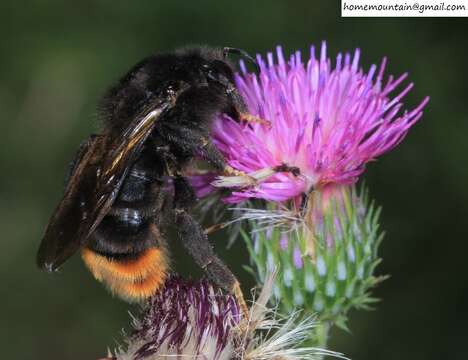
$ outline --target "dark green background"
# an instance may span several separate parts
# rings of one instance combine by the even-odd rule
[[[190,43],[234,46],[262,53],[281,43],[286,50],[304,49],[325,39],[333,58],[337,51],[360,47],[365,68],[385,55],[390,59],[389,73],[399,74],[407,70],[417,86],[407,98],[408,106],[414,106],[426,95],[432,96],[422,121],[416,125],[402,145],[368,167],[365,177],[373,195],[384,208],[382,226],[388,232],[380,252],[385,261],[379,271],[393,276],[374,291],[383,301],[375,312],[352,312],[350,326],[353,333],[333,332],[332,349],[343,352],[354,359],[467,359],[468,273],[466,269],[468,192],[467,139],[468,132],[467,19],[434,19],[340,18],[339,4],[331,1],[68,1],[37,1],[0,3],[0,165],[0,223],[2,233],[0,251],[0,358],[5,359],[96,359],[118,340],[120,330],[128,324],[127,304],[111,297],[87,272],[78,257],[73,258],[58,275],[42,274],[35,266],[35,253],[48,217],[61,196],[65,169],[80,141],[96,128],[95,103],[106,87],[138,60],[156,50],[167,50]],[[221,235],[216,246],[247,287],[253,284],[241,267],[248,259],[240,241],[227,257]],[[178,249],[174,258],[183,271],[193,272],[194,266]]]

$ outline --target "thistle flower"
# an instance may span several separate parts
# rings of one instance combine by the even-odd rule
[[[116,351],[115,358],[110,353],[107,357],[119,360],[186,359],[229,360],[233,359],[256,360],[274,359],[283,360],[314,360],[326,355],[344,358],[341,354],[315,348],[300,346],[304,341],[315,324],[312,318],[305,318],[296,325],[297,312],[286,320],[277,319],[274,312],[266,307],[266,303],[270,297],[273,277],[269,277],[257,301],[252,305],[246,329],[241,333],[239,326],[241,318],[239,306],[234,297],[215,288],[206,281],[196,282],[185,281],[178,277],[173,277],[168,280],[164,290],[155,296],[144,310],[141,320],[133,319],[134,334],[126,339],[127,346]]]
[[[215,290],[206,280],[197,283],[184,281],[178,277],[172,277],[167,282],[163,290],[157,293],[151,300],[144,312],[142,320],[134,319],[134,332],[128,341],[129,345],[127,351],[120,351],[116,359],[120,360],[159,359],[169,358],[177,355],[181,357],[188,356],[217,360],[228,359],[239,344],[235,343],[238,339],[232,334],[240,321],[240,311],[239,306],[233,296],[222,294],[219,290]]]
[[[402,100],[413,87],[412,83],[396,92],[408,75],[384,78],[386,59],[378,66],[372,65],[367,73],[359,68],[360,51],[356,50],[353,56],[338,54],[334,68],[326,53],[326,44],[323,42],[318,59],[312,46],[309,60],[304,65],[300,52],[294,53],[286,63],[280,46],[276,52],[276,61],[270,52],[265,59],[256,57],[261,70],[259,75],[249,74],[244,66],[236,79],[238,87],[251,113],[269,121],[271,125],[239,123],[223,115],[214,125],[213,136],[217,146],[234,169],[245,172],[258,181],[253,185],[239,177],[221,177],[211,184],[231,190],[225,201],[233,203],[245,202],[235,208],[243,214],[233,221],[248,220],[249,224],[242,232],[251,256],[253,272],[261,284],[275,267],[281,270],[273,285],[276,302],[285,314],[298,307],[317,314],[322,323],[311,336],[313,344],[325,346],[329,326],[336,325],[346,329],[346,312],[351,308],[367,308],[374,300],[368,291],[383,278],[373,275],[379,260],[377,252],[382,236],[378,222],[380,211],[368,198],[365,190],[357,191],[355,185],[366,164],[399,144],[413,125],[420,119],[428,97],[411,111],[402,111]],[[300,175],[286,172],[275,173],[275,168],[282,165],[298,168]],[[202,191],[206,194],[211,190],[205,186]],[[197,178],[200,190],[203,178]]]
[[[305,65],[298,50],[286,63],[282,50],[278,46],[275,61],[272,53],[268,53],[266,61],[258,55],[257,59],[261,70],[259,75],[250,74],[242,66],[242,74],[236,77],[237,84],[250,112],[269,121],[272,126],[239,123],[225,116],[217,121],[213,130],[215,143],[233,168],[265,178],[265,171],[281,164],[298,167],[301,175],[296,177],[286,173],[274,174],[255,186],[237,189],[226,199],[230,202],[238,202],[250,198],[259,198],[275,201],[291,199],[330,183],[339,184],[353,184],[364,170],[365,164],[393,148],[403,139],[410,128],[422,115],[422,110],[428,101],[427,97],[413,110],[401,113],[403,97],[413,88],[412,82],[395,95],[391,96],[407,77],[406,73],[394,79],[392,75],[384,82],[385,57],[379,67],[372,65],[367,73],[359,68],[360,51],[356,50],[353,56],[338,54],[334,69],[326,53],[326,44],[322,43],[320,57],[316,58],[315,49],[311,46],[310,58]],[[224,178],[214,184],[218,186],[232,186],[230,178]],[[233,182],[234,186],[238,186],[239,182]]]

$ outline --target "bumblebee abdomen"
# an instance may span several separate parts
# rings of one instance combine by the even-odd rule
[[[149,247],[156,245],[155,241],[155,237],[152,230],[154,226],[154,222],[152,218],[143,214],[140,210],[132,210],[134,213],[131,218],[119,216],[114,207],[109,214],[105,216],[101,223],[97,228],[93,234],[93,239],[92,248],[99,253],[115,255],[124,255],[139,252]],[[119,209],[118,211],[125,210],[129,209]]]
[[[163,285],[166,279],[169,266],[166,252],[164,248],[151,247],[134,256],[125,258],[114,258],[99,254],[89,248],[82,249],[82,257],[85,263],[96,279],[102,282],[114,293],[120,297],[132,302],[136,302],[141,301],[155,294]]]
[[[82,250],[82,258],[96,279],[103,282],[114,293],[120,297],[132,302],[144,300],[154,294],[164,283],[168,269],[168,258],[163,237],[160,232],[161,220],[161,212],[165,194],[162,190],[162,183],[147,163],[152,157],[144,152],[131,167],[111,208],[91,236],[88,246]]]
[[[150,247],[158,246],[161,239],[158,229],[161,225],[161,209],[166,195],[162,190],[163,183],[148,163],[152,155],[144,151],[138,160],[132,165],[112,206],[93,233],[89,247],[99,254],[121,256],[136,254]]]

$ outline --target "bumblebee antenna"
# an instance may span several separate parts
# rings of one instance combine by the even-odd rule
[[[260,68],[258,64],[255,59],[251,56],[244,50],[236,48],[227,47],[223,47],[223,54],[225,58],[230,54],[234,54],[239,55],[243,57],[253,64],[257,72],[260,72]]]

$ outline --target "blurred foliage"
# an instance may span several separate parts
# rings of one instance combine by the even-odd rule
[[[353,334],[338,330],[333,333],[332,349],[344,352],[354,359],[466,359],[468,276],[465,259],[468,248],[465,218],[468,212],[467,119],[467,20],[460,18],[340,19],[339,2],[321,1],[168,1],[15,1],[3,0],[0,6],[0,130],[3,136],[0,146],[0,219],[3,234],[0,255],[0,319],[1,354],[3,359],[96,359],[119,340],[119,331],[128,324],[127,305],[111,296],[86,272],[77,255],[55,276],[42,273],[35,267],[35,253],[45,225],[62,192],[64,169],[81,140],[96,129],[95,104],[100,94],[132,65],[143,57],[157,50],[169,50],[188,43],[234,46],[262,53],[281,43],[286,50],[303,49],[324,39],[328,41],[330,54],[360,46],[365,68],[385,55],[389,57],[389,73],[398,74],[408,70],[416,86],[406,101],[413,107],[427,94],[432,98],[423,118],[400,147],[369,167],[365,176],[372,197],[383,205],[382,227],[388,232],[381,246],[382,265],[379,271],[393,276],[378,288],[375,294],[383,300],[376,312],[352,312],[349,325]],[[215,239],[217,249],[241,279],[246,289],[253,285],[251,277],[241,268],[247,261],[247,251],[239,240],[228,256],[220,233]],[[174,267],[183,272],[199,275],[190,259],[174,244]]]

